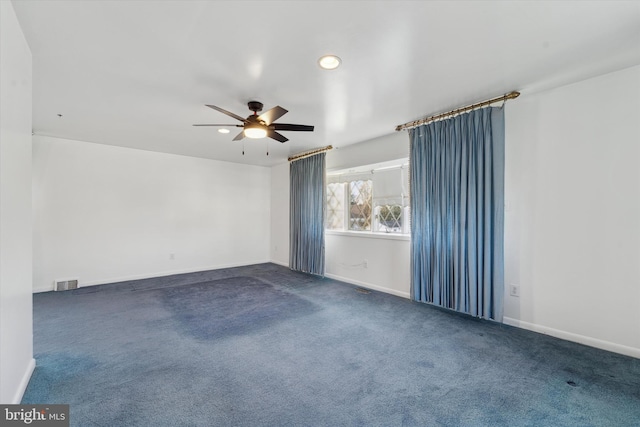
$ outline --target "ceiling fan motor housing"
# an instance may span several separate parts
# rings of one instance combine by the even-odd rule
[[[261,102],[255,101],[249,101],[248,104],[248,108],[255,113],[256,113],[263,110],[263,105]]]
[[[257,115],[250,115],[247,119],[245,125],[245,127],[251,127],[266,126],[265,122],[259,119]]]

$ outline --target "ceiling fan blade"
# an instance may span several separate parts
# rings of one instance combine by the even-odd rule
[[[233,141],[238,141],[243,139],[244,137],[244,130],[239,133],[239,134],[234,137]]]
[[[204,104],[208,107],[218,111],[243,122],[243,123],[247,121],[246,119],[240,116],[223,109],[214,105]]]
[[[264,121],[266,125],[269,125],[289,111],[279,106],[277,106],[261,114],[258,118],[259,120]]]
[[[267,136],[280,142],[283,143],[289,140],[288,139],[285,136],[278,133],[271,129],[270,128],[267,132]]]
[[[191,126],[216,126],[233,127],[243,127],[242,125],[234,124],[194,124]]]
[[[314,126],[306,125],[290,124],[278,123],[274,123],[272,126],[274,130],[283,131],[312,131],[314,130]]]

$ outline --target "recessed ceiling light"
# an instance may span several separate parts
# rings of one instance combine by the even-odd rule
[[[321,57],[318,61],[319,66],[324,69],[331,70],[336,69],[341,63],[341,62],[340,58],[334,55],[326,55]]]
[[[227,134],[230,132],[228,129],[224,128],[222,128],[218,129],[219,134],[220,133]]]

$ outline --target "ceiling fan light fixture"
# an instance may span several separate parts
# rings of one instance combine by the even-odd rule
[[[319,58],[318,63],[321,68],[328,70],[332,70],[337,68],[340,66],[341,62],[340,58],[334,55],[326,55]]]
[[[266,137],[267,133],[267,132],[264,128],[260,127],[245,127],[244,131],[244,135],[249,138],[256,139],[258,139]]]

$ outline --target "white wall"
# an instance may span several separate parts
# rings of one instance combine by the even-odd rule
[[[335,149],[327,152],[326,165],[328,171],[346,169],[352,167],[384,162],[387,161],[408,158],[409,154],[409,138],[407,132],[395,132],[384,136],[344,147]]]
[[[34,223],[34,291],[51,290],[56,279],[78,278],[81,286],[178,273],[265,262],[269,262],[270,220],[270,168],[259,167],[47,137],[35,136],[33,159]]]
[[[395,236],[397,238],[373,236],[357,236],[326,232],[326,276],[364,287],[385,292],[409,299],[410,277],[410,241],[408,237]],[[362,263],[366,260],[366,268]]]
[[[270,252],[271,262],[286,266],[289,266],[289,191],[290,187],[289,178],[289,162],[271,167],[271,248]]]
[[[33,355],[32,303],[31,287],[32,256],[31,193],[32,62],[30,51],[17,20],[11,2],[0,0],[0,223],[0,404],[19,404],[35,366]]]
[[[505,322],[510,324],[634,356],[640,358],[640,66],[627,69],[537,94],[524,94],[506,106],[506,199],[508,208],[505,217],[505,283],[520,285],[520,298],[505,295]]]

